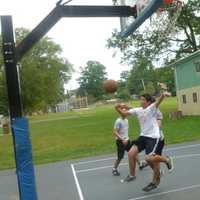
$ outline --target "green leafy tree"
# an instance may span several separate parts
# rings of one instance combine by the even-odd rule
[[[145,90],[145,92],[151,94],[149,95],[154,95],[156,91],[154,85],[155,84],[151,81],[147,83]]]
[[[117,97],[121,99],[126,100],[130,99],[130,94],[128,88],[128,79],[130,75],[130,72],[128,71],[122,71],[120,75],[120,81],[119,79],[118,84]]]
[[[161,67],[163,68],[159,68],[155,69],[155,73],[157,82],[165,83],[167,86],[168,91],[170,91],[174,97],[176,94],[175,84],[174,69],[171,67]]]
[[[78,94],[82,96],[86,95],[90,95],[97,99],[102,99],[103,97],[104,92],[103,87],[103,83],[106,79],[106,77],[107,75],[105,66],[100,63],[101,62],[93,61],[88,61],[86,67],[83,68],[82,66],[81,70],[81,74],[79,80],[78,78],[78,82],[80,86]]]
[[[175,25],[176,34],[170,34],[172,35],[163,34],[161,42],[159,39],[162,27],[158,27],[154,30],[148,29],[148,31],[145,29],[140,29],[135,32],[129,37],[125,39],[120,37],[119,31],[114,30],[112,37],[108,41],[108,48],[114,48],[118,49],[123,52],[123,56],[122,61],[130,64],[134,63],[135,59],[137,59],[138,55],[139,54],[149,58],[155,61],[159,61],[163,60],[163,62],[170,61],[175,58],[175,59],[180,58],[184,56],[194,52],[200,49],[200,0],[189,0],[187,4],[184,5],[179,17]]]
[[[65,96],[64,93],[64,83],[67,83],[70,78],[73,71],[72,66],[68,61],[61,56],[62,50],[60,46],[47,37],[44,37],[41,41],[36,44],[23,58],[19,64],[19,69],[21,86],[22,94],[23,108],[26,113],[30,113],[39,110],[46,110],[49,106],[54,105],[59,102],[63,100]],[[30,32],[27,29],[19,28],[15,30],[16,36],[16,45]],[[2,92],[0,99],[6,99]],[[2,84],[5,91],[5,83],[3,80]],[[1,58],[1,66],[3,65]],[[3,68],[1,68],[1,72],[3,72]],[[2,102],[2,106],[6,104]],[[6,78],[1,78],[4,80]]]
[[[133,64],[133,66],[130,72],[130,74],[128,80],[128,88],[131,94],[140,94],[142,90],[143,92],[145,89],[146,84],[150,81],[154,83],[154,85],[156,84],[155,81],[156,81],[155,78],[154,67],[152,63],[148,58],[144,57],[141,55],[140,54]]]
[[[7,115],[8,115],[8,101],[7,94],[5,86],[5,75],[3,70],[0,70],[0,114]]]

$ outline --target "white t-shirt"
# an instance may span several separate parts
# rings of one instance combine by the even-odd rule
[[[141,107],[131,109],[128,111],[131,115],[135,115],[138,118],[140,126],[141,132],[140,131],[140,136],[143,136],[153,138],[160,138],[160,129],[157,120],[157,110],[158,110],[154,102],[153,104],[152,104],[146,108],[145,109]]]
[[[125,140],[129,139],[128,135],[128,131],[129,127],[128,119],[125,119],[119,118],[115,121],[114,128],[115,129],[119,130],[118,131],[118,133],[122,139],[127,139]]]

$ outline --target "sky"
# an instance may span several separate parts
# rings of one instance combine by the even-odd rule
[[[104,65],[108,74],[108,78],[118,80],[122,71],[131,69],[128,66],[120,64],[120,53],[118,53],[116,57],[113,57],[114,49],[106,49],[106,40],[111,36],[113,29],[117,28],[118,30],[120,27],[119,18],[62,18],[47,34],[47,36],[53,39],[56,43],[60,44],[63,50],[63,56],[68,59],[71,64],[72,62],[75,72],[72,77],[72,80],[66,85],[66,89],[74,89],[78,87],[76,80],[79,77],[80,67],[85,67],[88,60],[93,60],[98,61]],[[13,15],[13,23],[15,28],[19,27],[23,27],[27,28],[31,30],[54,8],[57,1],[55,0],[31,0],[33,1],[25,0],[0,0],[0,15]],[[69,4],[76,5],[112,5],[112,0],[74,0]]]

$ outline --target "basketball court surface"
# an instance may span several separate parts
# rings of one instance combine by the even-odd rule
[[[142,171],[137,170],[137,178],[135,181],[128,183],[121,183],[121,179],[127,177],[128,171],[127,158],[124,159],[120,167],[121,177],[116,177],[112,176],[111,171],[115,155],[109,155],[78,160],[61,162],[51,164],[36,166],[36,176],[38,195],[40,200],[103,200],[151,200],[155,199],[164,200],[198,200],[200,195],[200,175],[199,171],[200,167],[200,142],[193,143],[187,143],[167,146],[165,149],[164,154],[169,155],[174,157],[175,170],[170,174],[163,163],[162,167],[165,173],[161,180],[160,187],[148,193],[143,192],[142,188],[151,181],[152,172],[148,167]],[[17,183],[15,172],[14,170],[0,171],[0,199],[5,200],[18,200]]]

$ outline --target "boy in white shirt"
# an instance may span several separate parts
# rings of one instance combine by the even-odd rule
[[[153,181],[144,188],[142,189],[145,191],[150,191],[153,189],[157,188],[160,182],[160,167],[159,162],[167,162],[165,163],[171,167],[171,159],[166,160],[164,161],[162,156],[156,157],[156,161],[151,155],[155,155],[157,147],[159,143],[160,137],[160,129],[157,120],[157,109],[165,97],[170,96],[170,94],[166,92],[159,97],[155,103],[152,103],[152,98],[149,94],[145,94],[140,97],[141,107],[131,109],[127,110],[122,109],[121,106],[117,105],[116,109],[122,116],[126,117],[131,115],[135,115],[138,119],[140,125],[141,133],[140,131],[140,136],[136,141],[135,139],[134,144],[131,148],[128,153],[129,163],[129,167],[130,173],[125,180],[126,181],[128,182],[133,180],[136,178],[135,174],[136,164],[138,153],[139,153],[144,150],[145,150],[146,155],[145,159],[149,164],[152,169],[154,174],[153,177]]]
[[[157,112],[157,122],[159,126],[160,130],[160,139],[157,147],[155,151],[155,153],[154,160],[157,154],[157,156],[162,156],[162,152],[165,145],[165,140],[162,128],[162,124],[163,116],[162,112],[161,112],[158,107]],[[141,160],[143,161],[140,161],[139,169],[141,170],[150,165],[148,163],[146,160]],[[167,167],[171,173],[172,169],[173,171],[173,161],[171,164],[172,166],[168,166],[167,164]],[[170,157],[167,156],[164,156],[166,160]],[[156,102],[155,101],[155,99],[153,99],[152,103]]]

